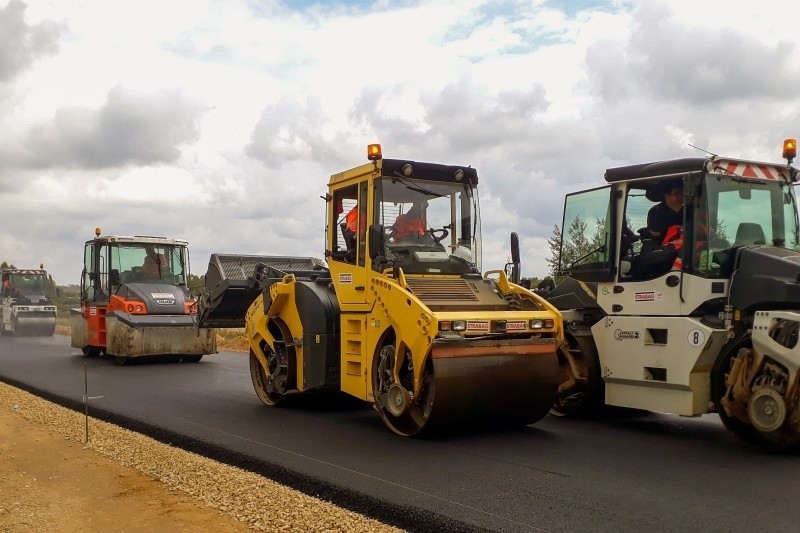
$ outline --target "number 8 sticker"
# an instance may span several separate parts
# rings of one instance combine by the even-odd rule
[[[705,341],[705,335],[703,331],[698,329],[693,329],[689,331],[688,340],[689,344],[693,347],[698,347],[703,345]]]

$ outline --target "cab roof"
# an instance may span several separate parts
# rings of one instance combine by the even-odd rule
[[[367,174],[372,174],[377,169],[380,176],[398,176],[410,179],[416,179],[445,182],[478,184],[477,170],[469,166],[449,165],[409,160],[391,159],[382,159],[335,174],[330,177],[329,185],[340,184],[349,180],[359,178]],[[402,168],[410,164],[413,170],[411,174],[405,175]],[[463,176],[460,180],[456,179],[456,170],[462,170]]]

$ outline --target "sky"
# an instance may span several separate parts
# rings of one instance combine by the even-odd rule
[[[366,145],[381,142],[385,157],[476,167],[480,181],[484,269],[501,268],[508,259],[510,232],[520,235],[523,276],[545,276],[553,227],[561,224],[565,193],[602,185],[605,168],[682,157],[703,157],[703,150],[730,157],[781,163],[782,139],[800,136],[800,41],[789,2],[772,0],[528,1],[442,0],[415,1],[99,0],[0,0],[0,259],[28,269],[43,263],[59,284],[79,283],[84,244],[99,226],[105,234],[167,236],[189,240],[193,274],[205,274],[211,252],[324,257],[324,196],[330,175],[366,163]]]

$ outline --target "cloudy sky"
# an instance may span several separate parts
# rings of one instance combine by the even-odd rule
[[[480,176],[485,268],[499,268],[508,258],[508,234],[515,230],[521,237],[524,276],[545,275],[553,224],[560,224],[565,192],[601,185],[604,168],[702,154],[688,144],[728,156],[779,162],[782,139],[800,136],[800,37],[788,1],[716,0],[623,1],[351,0],[195,0],[79,1],[0,0],[0,258],[24,267],[43,263],[60,284],[79,282],[83,244],[99,225],[105,233],[172,236],[189,239],[193,272],[204,274],[210,252],[323,256],[324,194],[329,175],[364,163],[367,143],[381,142],[386,157],[475,166]]]

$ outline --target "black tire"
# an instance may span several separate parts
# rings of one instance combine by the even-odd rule
[[[101,353],[101,349],[99,347],[91,346],[86,346],[82,348],[83,355],[87,357],[94,358],[99,357]]]
[[[130,358],[124,356],[120,356],[116,355],[118,356],[114,356],[114,364],[118,366],[123,366],[127,365],[130,359]]]
[[[587,373],[588,381],[567,393],[559,393],[558,397],[550,410],[550,414],[559,417],[582,418],[593,418],[599,413],[604,405],[604,383],[601,373],[598,353],[593,339],[589,336],[578,336],[566,331],[565,340],[574,357],[578,357],[582,361]],[[566,356],[560,348],[558,356],[560,366],[565,379],[571,372]]]
[[[712,400],[716,406],[716,410],[724,426],[740,440],[748,446],[762,451],[773,452],[780,452],[795,448],[800,444],[800,436],[791,436],[777,432],[766,434],[761,432],[753,426],[727,414],[721,400],[727,395],[727,386],[725,382],[725,375],[729,372],[732,360],[742,347],[752,349],[752,342],[749,335],[744,335],[729,343],[721,352],[712,369],[711,376],[711,390]]]
[[[260,362],[251,348],[249,357],[251,380],[255,391],[260,401],[266,405],[271,406],[275,406],[280,402],[284,395],[270,392],[267,387],[267,383],[269,376],[262,366]]]
[[[200,361],[203,357],[203,353],[198,355],[183,355],[181,358],[182,361],[188,363],[196,363]]]

